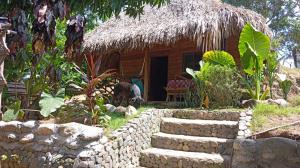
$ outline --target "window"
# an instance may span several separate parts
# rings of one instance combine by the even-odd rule
[[[182,71],[184,73],[186,73],[186,68],[190,68],[194,70],[199,70],[200,68],[199,62],[201,61],[202,57],[202,53],[198,52],[192,52],[190,53],[184,53],[183,56],[183,62],[182,66],[183,64]]]

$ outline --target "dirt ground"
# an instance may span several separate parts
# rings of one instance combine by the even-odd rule
[[[295,140],[300,140],[300,123],[299,123],[296,125],[292,126],[284,127],[274,130],[263,133],[258,135],[252,138],[260,139],[260,138],[279,137],[289,138]],[[282,126],[290,124],[297,122],[300,122],[300,115],[292,115],[287,117],[285,116],[280,116],[282,117],[276,116],[270,117],[264,126],[257,131],[256,133],[259,133],[273,128]]]

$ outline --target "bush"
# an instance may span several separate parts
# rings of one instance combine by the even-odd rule
[[[210,105],[212,107],[221,107],[232,106],[236,106],[239,104],[239,100],[241,97],[241,93],[238,80],[238,77],[236,77],[236,70],[232,68],[224,66],[218,65],[211,65],[206,67],[206,68],[202,73],[203,77],[206,81],[205,86],[206,93],[209,99]]]

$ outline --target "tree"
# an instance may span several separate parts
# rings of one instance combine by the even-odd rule
[[[231,4],[235,6],[244,6],[244,7],[255,11],[261,14],[267,19],[267,23],[273,32],[274,37],[274,41],[279,43],[278,47],[278,51],[280,51],[280,58],[284,58],[293,56],[291,51],[295,48],[299,48],[300,46],[299,42],[300,42],[299,34],[300,30],[299,22],[300,12],[299,7],[300,9],[300,2],[297,0],[251,0],[253,1],[245,0],[224,0],[222,1]]]

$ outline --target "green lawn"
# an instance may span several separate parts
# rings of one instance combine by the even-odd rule
[[[115,130],[128,123],[128,121],[138,116],[143,112],[149,109],[153,108],[153,106],[143,106],[137,109],[138,113],[137,114],[130,117],[125,118],[124,115],[123,115],[119,113],[108,113],[108,114],[111,118],[111,120],[109,124],[109,128],[112,130]]]
[[[267,124],[270,125],[276,125],[276,123],[268,123],[268,122],[272,121],[272,117],[290,117],[295,115],[300,116],[300,96],[298,96],[291,99],[290,100],[290,105],[287,107],[280,107],[277,105],[262,104],[258,104],[254,109],[253,117],[252,121],[251,126],[252,131],[256,131],[263,127]]]

